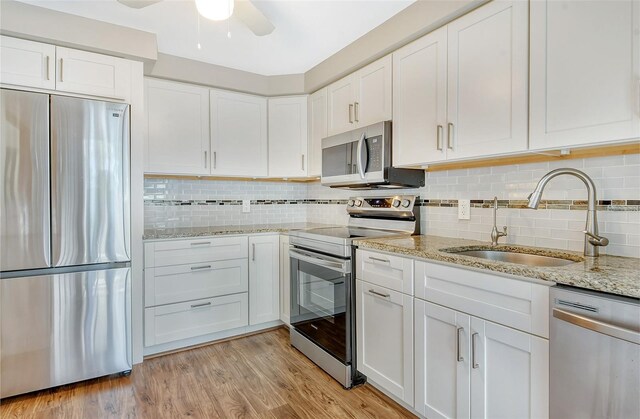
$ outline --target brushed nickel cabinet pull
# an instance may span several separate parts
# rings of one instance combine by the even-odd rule
[[[191,308],[198,308],[208,306],[212,305],[211,304],[211,302],[206,302],[208,303],[195,304],[191,305]]]
[[[359,122],[359,104],[358,102],[354,102],[354,108],[355,118],[355,122]]]
[[[386,259],[379,258],[371,256],[369,256],[369,259],[373,261],[376,261],[384,263],[390,263],[390,260]]]
[[[353,110],[354,106],[353,104],[349,104],[349,123],[353,123]]]
[[[207,152],[205,149],[204,154],[204,168],[207,168]]]
[[[204,265],[200,266],[195,266],[190,268],[192,271],[195,270],[209,269],[213,266],[209,265]]]
[[[217,154],[215,150],[213,153],[213,169],[216,169],[217,161]]]
[[[460,346],[461,340],[460,335],[464,328],[460,327],[457,330],[456,342],[457,350],[457,361],[460,362],[464,361],[464,359],[461,354],[461,351]]]
[[[478,333],[473,333],[472,336],[472,368],[475,369],[479,368],[479,365],[476,360],[476,337],[480,336],[479,335]]]
[[[369,293],[385,298],[389,298],[390,296],[390,294],[386,294],[380,293],[370,288]]]
[[[437,125],[437,139],[436,144],[438,152],[443,150],[443,142],[442,144],[443,136],[443,126],[441,125]]]
[[[301,167],[304,172],[305,169],[305,156],[306,155],[302,154],[301,159]]]
[[[50,56],[47,55],[46,58],[45,62],[46,68],[46,79],[47,81],[50,80]]]
[[[60,58],[60,82],[63,82],[63,58]]]
[[[452,123],[448,123],[448,128],[447,147],[448,149],[453,150],[453,144],[454,128],[454,124]]]
[[[255,256],[256,250],[255,243],[252,243],[252,261],[255,261]]]
[[[208,245],[212,244],[211,243],[210,241],[205,241],[207,242],[194,242],[189,245],[193,246]]]

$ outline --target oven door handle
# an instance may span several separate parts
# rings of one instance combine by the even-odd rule
[[[331,270],[337,271],[343,273],[350,273],[350,267],[348,261],[342,262],[335,261],[329,260],[311,253],[304,252],[294,249],[290,249],[289,254],[290,258],[292,258],[311,263],[312,264],[324,267]]]

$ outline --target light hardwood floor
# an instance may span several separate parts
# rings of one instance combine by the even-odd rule
[[[146,360],[143,364],[135,366],[131,377],[109,377],[3,400],[0,405],[0,418],[177,418],[181,417],[218,418],[400,418],[413,416],[397,404],[368,385],[347,391],[289,344],[289,332],[282,328],[264,333]]]

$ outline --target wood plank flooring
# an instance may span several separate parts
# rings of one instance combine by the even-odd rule
[[[176,418],[185,417],[208,418],[398,418],[414,417],[409,412],[370,386],[366,385],[347,391],[289,344],[289,331],[282,328],[264,333],[146,360],[143,364],[135,366],[130,377],[109,377],[2,400],[0,404],[0,418]]]

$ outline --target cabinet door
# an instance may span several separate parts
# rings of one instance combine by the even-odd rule
[[[409,405],[413,405],[413,298],[405,294],[359,280],[356,280],[357,369],[377,384]]]
[[[507,327],[473,317],[471,321],[471,418],[547,418],[549,409],[548,399],[549,385],[549,348],[548,341]]]
[[[470,418],[470,358],[470,316],[441,306],[415,299],[415,361],[416,367],[415,410],[428,418]]]
[[[531,63],[530,72],[531,110],[530,145],[532,149],[556,148],[565,146],[608,142],[640,137],[640,3],[632,0],[608,1],[555,1],[542,0],[531,2]]]
[[[57,67],[56,90],[66,92],[121,99],[126,99],[130,90],[130,69],[128,61],[115,57],[60,47],[56,47],[56,55]]]
[[[146,157],[146,172],[155,173],[209,175],[209,93],[208,89],[195,86],[153,79],[145,79],[145,93],[148,139]]]
[[[358,71],[354,75],[355,94],[354,111],[354,119],[356,124],[361,127],[375,123],[392,119],[392,55],[390,54]]]
[[[354,91],[354,77],[350,75],[332,84],[327,87],[328,113],[328,135],[333,135],[345,132],[355,128],[354,111],[355,94]]]
[[[279,235],[267,235],[263,236],[255,236],[249,237],[249,251],[250,255],[249,266],[249,324],[252,325],[278,320],[280,318],[279,271]]]
[[[447,157],[451,159],[503,154],[527,149],[528,89],[528,2],[516,1],[494,1],[448,24],[448,118]]]
[[[283,235],[279,237],[280,249],[280,318],[285,324],[290,325],[290,311],[291,307],[290,292],[291,287],[290,280],[289,240],[289,235]]]
[[[308,176],[321,176],[322,164],[322,155],[321,140],[327,136],[327,88],[324,88],[309,96],[308,103],[308,125],[309,131],[308,170]]]
[[[406,166],[419,165],[444,160],[446,156],[445,146],[447,73],[447,28],[443,27],[396,51],[393,55],[393,110],[394,115],[393,126],[393,166]]]
[[[55,90],[55,46],[46,44],[3,36],[0,36],[0,83],[5,84],[24,86]]]
[[[267,176],[268,158],[267,123],[267,98],[219,90],[211,90],[210,97],[211,116],[212,174],[238,176]]]
[[[308,139],[307,120],[307,97],[303,96],[293,97],[273,98],[268,100],[268,134],[269,177],[305,177],[307,172],[307,143]]]

